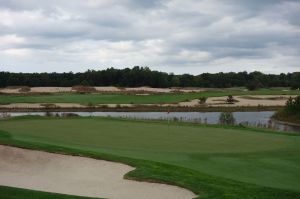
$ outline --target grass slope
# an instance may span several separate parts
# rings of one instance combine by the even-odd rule
[[[127,178],[142,179],[160,181],[185,187],[200,195],[201,198],[300,198],[300,136],[286,135],[250,129],[210,127],[183,123],[173,123],[169,126],[166,122],[139,121],[105,118],[73,118],[63,119],[32,117],[24,117],[0,121],[0,143],[55,152],[61,152],[73,154],[79,154],[91,157],[123,162],[134,166],[138,169],[129,173]]]
[[[77,94],[75,93],[55,94],[27,95],[1,95],[0,100],[0,104],[19,103],[70,103],[89,104],[87,103],[96,104],[147,104],[170,103],[177,103],[182,101],[195,99],[201,97],[214,97],[232,95],[295,95],[299,95],[300,91],[292,91],[270,90],[263,89],[256,91],[238,91],[234,90],[214,91],[209,91],[197,93],[174,94],[161,94],[144,96],[134,95],[110,94]]]

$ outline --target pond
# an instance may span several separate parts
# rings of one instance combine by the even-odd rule
[[[183,121],[199,123],[206,124],[220,124],[219,118],[220,119],[221,112],[172,112],[168,113],[164,112],[48,112],[48,114],[53,115],[57,115],[76,114],[80,116],[95,116],[118,117],[136,119],[147,119],[170,120]],[[246,126],[258,127],[265,128],[270,128],[283,131],[300,132],[300,126],[296,126],[282,123],[272,120],[271,117],[274,113],[274,111],[261,111],[259,112],[232,112],[232,117],[233,115],[236,124],[242,124]],[[8,114],[11,116],[34,115],[46,115],[46,112],[14,112]]]

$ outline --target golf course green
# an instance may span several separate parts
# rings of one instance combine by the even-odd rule
[[[138,169],[127,174],[126,178],[163,182],[187,188],[198,194],[200,198],[287,198],[300,198],[300,136],[293,134],[286,134],[269,130],[254,129],[239,127],[206,126],[186,123],[157,121],[141,121],[111,118],[91,117],[83,118],[79,117],[69,118],[53,118],[34,116],[27,116],[0,120],[0,144],[4,144],[47,151],[79,155],[121,162],[134,166]],[[0,194],[5,193],[12,198],[22,198],[10,195],[7,187],[0,187]],[[22,189],[18,190],[22,194]]]

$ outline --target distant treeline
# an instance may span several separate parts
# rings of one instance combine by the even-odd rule
[[[250,89],[254,89],[262,87],[285,87],[300,88],[300,72],[275,75],[273,74],[264,74],[260,72],[253,72],[249,73],[245,72],[216,73],[216,74],[205,73],[198,75],[192,75],[188,74],[178,75],[151,70],[147,67],[137,67],[121,69],[108,68],[108,69],[99,71],[91,70],[81,73],[74,73],[70,72],[66,73],[20,73],[0,72],[0,87],[15,86],[46,87],[44,86],[63,87],[68,87],[76,85],[103,86],[136,87],[142,86],[159,87],[214,87],[219,88],[247,86]]]

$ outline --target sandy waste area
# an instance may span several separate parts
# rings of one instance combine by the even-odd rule
[[[296,96],[286,95],[255,95],[251,96],[234,96],[234,99],[238,101],[231,104],[226,103],[227,97],[228,96],[220,97],[211,97],[207,99],[206,104],[210,106],[234,106],[232,107],[239,106],[284,106],[289,97],[294,97]]]
[[[122,88],[111,86],[107,86],[103,87],[93,87],[99,92],[127,92],[139,92],[160,93],[181,92],[199,92],[204,91],[204,89],[198,88],[156,88],[146,87],[126,88]],[[74,92],[71,87],[31,87],[29,93],[50,93],[69,92]],[[16,94],[21,93],[18,88],[2,88],[1,90],[0,88],[0,92],[10,94]]]
[[[0,185],[36,190],[50,192],[59,193],[82,196],[107,198],[114,199],[191,199],[197,196],[189,190],[174,186],[156,183],[140,182],[123,179],[123,175],[135,169],[130,166],[118,163],[75,156],[70,156],[17,148],[0,145]]]
[[[110,108],[123,107],[132,107],[141,105],[146,106],[152,106],[154,105],[168,107],[166,106],[181,107],[195,107],[199,106],[224,107],[239,107],[244,106],[242,107],[269,106],[284,106],[286,102],[289,97],[294,97],[296,96],[284,95],[256,95],[254,96],[234,96],[234,99],[238,101],[233,103],[234,104],[229,104],[226,102],[227,96],[219,97],[209,97],[205,104],[200,104],[198,99],[190,100],[192,101],[181,102],[173,104],[141,104],[137,105],[133,104],[103,104],[95,105],[95,107],[100,107],[104,105]],[[45,104],[37,103],[13,103],[11,104],[6,104],[0,105],[0,108],[19,109],[29,108],[32,109],[38,109],[45,108]],[[91,108],[85,105],[73,103],[51,103],[52,108]]]

